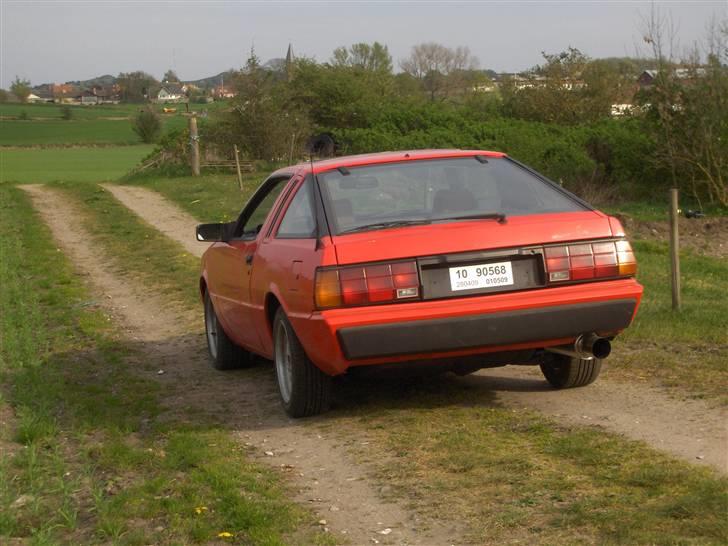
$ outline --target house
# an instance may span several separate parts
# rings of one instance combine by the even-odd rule
[[[84,89],[81,93],[77,98],[82,105],[95,105],[99,103],[99,99],[92,89]]]
[[[45,102],[54,102],[54,97],[52,91],[52,84],[44,84],[39,86],[32,88],[31,93],[28,98],[28,102],[38,103]]]
[[[235,89],[231,86],[218,85],[212,89],[212,96],[217,100],[233,98],[236,96]]]
[[[686,84],[692,83],[697,78],[705,77],[706,73],[705,68],[677,68],[672,71],[672,76]],[[645,70],[640,75],[637,80],[640,89],[648,89],[653,85],[659,74],[659,70]]]
[[[186,100],[186,86],[183,85],[177,82],[163,82],[155,100],[160,103],[177,102],[182,102]]]

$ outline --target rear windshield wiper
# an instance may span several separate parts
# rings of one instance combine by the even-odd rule
[[[362,231],[372,230],[414,225],[421,225],[430,224],[432,221],[424,219],[425,220],[398,220],[368,224],[351,228],[340,232],[339,235]]]
[[[491,212],[487,213],[484,213],[451,217],[437,218],[432,219],[436,221],[451,220],[458,220],[481,219],[496,219],[500,223],[505,223],[507,218],[504,213],[496,212]]]

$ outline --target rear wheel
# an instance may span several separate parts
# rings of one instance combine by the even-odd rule
[[[331,378],[315,366],[306,355],[282,308],[278,308],[273,324],[274,344],[274,358],[281,401],[287,414],[293,418],[310,416],[322,413],[328,410],[330,401],[331,385]]]
[[[209,354],[212,360],[212,364],[215,369],[224,370],[246,367],[250,366],[253,361],[252,355],[247,351],[236,345],[227,335],[219,322],[210,297],[208,293],[205,293],[204,308],[205,330]]]
[[[583,359],[561,355],[550,355],[550,359],[540,365],[541,371],[548,382],[554,387],[559,389],[585,386],[595,381],[600,374],[601,368],[602,360],[594,358],[592,359]]]

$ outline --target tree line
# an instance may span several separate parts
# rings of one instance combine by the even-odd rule
[[[555,54],[543,53],[543,63],[522,75],[504,78],[497,87],[466,47],[450,48],[430,42],[413,47],[410,56],[400,61],[397,73],[386,45],[360,43],[336,49],[326,63],[303,57],[274,69],[262,65],[254,50],[233,80],[237,93],[230,108],[203,126],[202,143],[225,150],[236,144],[251,158],[282,161],[305,157],[304,143],[310,134],[324,132],[333,136],[340,154],[429,147],[481,148],[501,150],[530,164],[571,189],[601,200],[619,196],[650,197],[655,190],[677,185],[699,200],[727,206],[726,180],[728,164],[728,23],[713,28],[704,62],[695,57],[678,61],[658,50],[648,59],[592,59],[574,47]],[[653,67],[658,76],[650,87],[639,90],[636,81],[640,68]],[[612,117],[612,105],[633,102],[632,114],[619,118]],[[678,66],[690,71],[689,77],[676,77]]]

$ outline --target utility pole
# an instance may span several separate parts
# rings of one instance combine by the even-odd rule
[[[189,126],[191,150],[191,167],[193,176],[200,176],[200,165],[199,142],[196,115],[193,113],[189,120]]]

